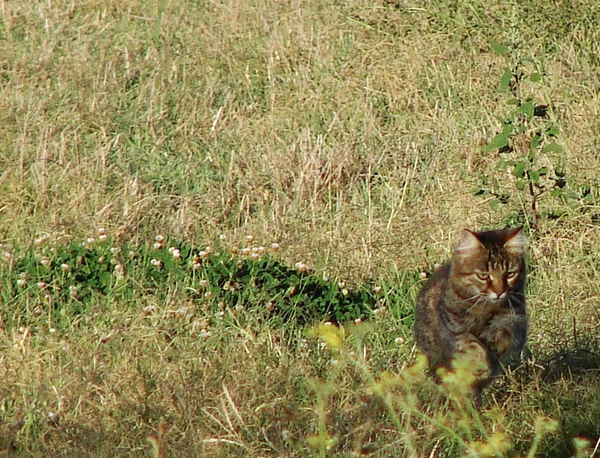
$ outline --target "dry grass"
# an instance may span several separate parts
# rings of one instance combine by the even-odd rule
[[[527,222],[527,196],[514,190],[509,172],[495,170],[496,156],[481,151],[497,131],[506,112],[503,95],[495,91],[507,63],[489,50],[489,42],[515,43],[523,55],[536,55],[548,71],[543,87],[531,89],[534,98],[550,105],[560,125],[570,199],[545,196],[540,203],[541,229],[532,235],[530,296],[532,361],[490,390],[480,430],[505,432],[523,457],[533,442],[536,415],[559,419],[562,430],[547,440],[542,456],[569,457],[572,436],[598,440],[600,416],[599,365],[598,213],[599,51],[598,13],[595,2],[518,2],[274,1],[29,1],[0,1],[0,114],[0,183],[3,244],[26,248],[41,234],[94,235],[99,226],[127,242],[145,243],[159,233],[201,244],[224,233],[233,244],[248,234],[284,245],[281,260],[291,265],[300,260],[337,279],[357,284],[368,279],[390,282],[407,270],[426,269],[447,257],[459,230]],[[336,356],[302,334],[273,329],[262,323],[217,327],[206,340],[182,331],[174,313],[185,295],[174,286],[166,297],[137,297],[131,304],[100,297],[91,314],[74,318],[71,329],[63,334],[6,327],[1,334],[1,455],[101,456],[119,454],[142,456],[150,450],[146,437],[155,437],[156,454],[196,456],[356,456],[371,453],[375,456],[462,456],[461,442],[444,428],[463,419],[451,405],[420,404],[391,381],[381,390],[383,403],[364,394],[383,369],[401,375],[411,358],[412,338],[406,319],[376,320],[354,355]],[[498,177],[512,196],[511,203],[494,208],[471,192],[481,175]],[[324,432],[338,439],[332,450],[323,449]],[[434,397],[435,387],[426,384],[425,400]],[[149,317],[142,310],[152,304],[158,313]],[[332,369],[331,359],[342,359],[342,368]],[[491,456],[473,446],[471,456]]]

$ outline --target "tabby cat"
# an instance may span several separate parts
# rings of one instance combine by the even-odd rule
[[[441,367],[452,372],[454,363],[460,357],[468,357],[473,364],[474,380],[469,389],[476,397],[500,373],[502,364],[519,355],[525,345],[527,330],[527,320],[524,289],[526,278],[525,259],[527,240],[521,228],[480,232],[463,230],[454,251],[451,261],[440,267],[426,283],[417,298],[415,332],[417,346],[428,358],[431,369],[437,373]]]

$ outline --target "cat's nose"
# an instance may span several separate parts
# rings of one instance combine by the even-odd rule
[[[507,295],[506,291],[498,292],[494,290],[489,293],[489,297],[493,300],[504,299],[506,296]]]
[[[499,281],[495,278],[494,277],[491,286],[491,295],[495,296],[495,298],[501,298],[503,294],[505,294],[506,290],[505,286],[502,281]]]

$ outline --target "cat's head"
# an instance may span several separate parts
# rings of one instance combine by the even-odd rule
[[[479,232],[463,230],[459,241],[455,248],[452,261],[452,275],[454,284],[459,286],[463,297],[490,302],[504,301],[515,289],[522,286],[525,280],[525,257],[527,245],[527,240],[521,227],[513,229]]]

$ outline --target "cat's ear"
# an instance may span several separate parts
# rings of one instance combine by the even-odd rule
[[[505,241],[503,246],[505,250],[518,254],[524,254],[528,244],[528,240],[524,234],[522,226],[508,231]]]
[[[476,235],[471,231],[465,228],[461,233],[459,241],[455,247],[455,254],[467,254],[472,252],[477,251],[483,247],[482,243],[480,241]]]

